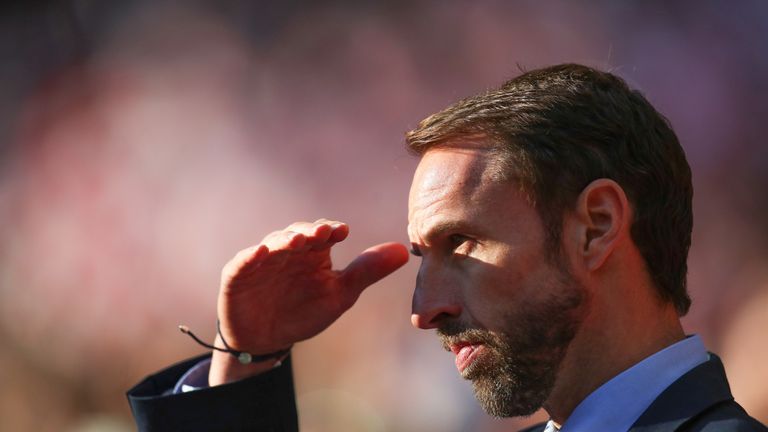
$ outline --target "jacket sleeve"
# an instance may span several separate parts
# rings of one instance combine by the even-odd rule
[[[154,375],[149,376],[128,391],[127,395],[138,430],[142,432],[159,431],[255,431],[288,432],[298,431],[298,423],[290,357],[285,360],[281,366],[259,375],[227,384],[184,393],[172,394],[171,390],[184,373],[208,356],[200,356],[172,366]]]

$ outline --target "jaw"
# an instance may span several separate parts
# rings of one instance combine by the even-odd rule
[[[554,385],[547,400],[544,402],[543,407],[554,421],[559,424],[563,424],[583,398],[579,396],[583,391],[575,391],[583,386],[580,378],[590,374],[590,371],[584,369],[584,364],[583,360],[579,360],[583,355],[576,344],[578,335],[570,345],[565,356],[558,369]]]
[[[595,341],[602,340],[596,333],[595,316],[592,299],[587,291],[581,311],[581,321],[575,335],[567,347],[566,352],[558,368],[552,390],[544,403],[543,407],[557,424],[563,424],[578,404],[602,383],[597,384],[591,379],[599,375],[595,372],[601,369],[600,363],[601,357],[605,352],[602,347],[595,346]]]
[[[611,326],[607,326],[605,311],[599,300],[590,295],[595,293],[587,292],[587,298],[584,305],[583,319],[561,362],[553,388],[543,406],[554,422],[563,425],[575,408],[590,394],[622,370],[614,370],[615,362],[613,358],[626,344],[626,338],[618,339],[609,330]]]

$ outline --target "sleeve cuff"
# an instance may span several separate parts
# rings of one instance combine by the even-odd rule
[[[200,361],[183,374],[181,378],[176,383],[172,391],[172,394],[184,393],[210,387],[209,386],[208,378],[211,362],[211,358],[209,357]]]

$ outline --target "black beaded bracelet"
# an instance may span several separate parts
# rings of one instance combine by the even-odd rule
[[[179,330],[183,333],[188,335],[196,342],[202,346],[210,349],[228,353],[236,357],[241,364],[257,363],[263,361],[271,359],[279,359],[290,352],[291,347],[286,349],[270,353],[257,355],[246,352],[235,350],[229,346],[221,332],[219,319],[217,322],[217,332],[226,348],[220,348],[206,343],[200,339],[185,325],[179,325]]]

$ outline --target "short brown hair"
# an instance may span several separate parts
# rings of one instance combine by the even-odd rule
[[[690,168],[677,138],[666,119],[656,111],[640,92],[630,89],[622,79],[613,74],[574,64],[564,64],[527,72],[505,83],[499,88],[461,101],[423,120],[406,138],[409,149],[420,156],[430,149],[464,137],[481,135],[487,139],[490,148],[497,156],[504,178],[517,180],[538,211],[546,228],[548,249],[552,253],[559,252],[564,211],[574,206],[577,197],[589,183],[599,178],[613,179],[624,189],[634,210],[631,237],[644,258],[647,269],[662,299],[673,303],[681,316],[687,313],[691,302],[686,289],[687,259],[692,229],[692,189]]]

